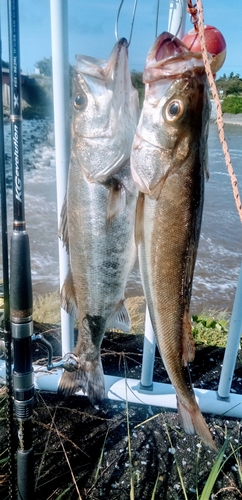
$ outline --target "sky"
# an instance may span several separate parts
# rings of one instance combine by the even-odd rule
[[[120,0],[66,0],[68,5],[68,27],[69,63],[75,65],[75,54],[83,54],[104,59],[108,58],[116,41],[115,34],[115,24],[120,3]],[[20,62],[22,71],[31,74],[35,72],[35,65],[38,61],[51,56],[51,35],[50,0],[19,0],[20,34]],[[235,2],[224,0],[203,0],[204,16],[205,24],[214,26],[221,31],[226,41],[227,49],[226,59],[217,77],[233,72],[242,76],[242,31],[241,27],[242,11],[242,0]],[[130,70],[143,71],[147,54],[154,41],[156,34],[157,0],[138,0],[132,38],[129,50]],[[125,37],[129,40],[133,8],[133,0],[125,0],[120,13],[118,33],[120,38]],[[0,0],[1,29],[2,43],[2,59],[8,62],[8,33],[7,0]],[[169,7],[172,2],[176,5],[179,0],[160,0],[158,23],[158,34],[168,29]],[[185,33],[193,27],[187,13]]]

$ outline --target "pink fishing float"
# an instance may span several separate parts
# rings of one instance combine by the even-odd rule
[[[221,32],[216,28],[207,24],[204,28],[204,33],[207,50],[213,57],[211,64],[211,69],[214,75],[221,68],[224,62],[226,55],[226,43],[224,38]],[[199,32],[193,28],[184,36],[182,40],[184,44],[188,47],[190,51],[197,52],[201,52],[201,44],[200,39]]]

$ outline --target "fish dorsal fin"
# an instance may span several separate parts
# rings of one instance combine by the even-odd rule
[[[137,246],[144,241],[144,207],[145,197],[144,193],[140,192],[139,193],[136,206],[135,229],[135,240],[136,246]]]
[[[184,313],[183,320],[183,326],[182,347],[182,360],[183,366],[187,366],[188,363],[193,361],[195,356],[195,344],[191,329],[191,322],[189,316],[188,310],[186,308]]]
[[[121,213],[122,213],[125,207],[126,203],[126,194],[124,186],[115,178],[111,178],[110,182],[108,183],[109,185],[109,194],[108,198],[107,205],[106,217],[107,227],[109,227],[109,224]]]
[[[76,299],[75,294],[73,279],[71,271],[69,267],[68,273],[63,284],[61,292],[61,307],[68,313],[74,317],[77,317],[77,303]]]
[[[131,325],[131,321],[128,309],[127,309],[124,298],[119,304],[117,309],[114,315],[108,322],[107,325],[107,329],[111,330],[116,329],[122,330],[125,334],[130,332]]]
[[[68,231],[67,212],[67,196],[65,196],[61,212],[60,217],[60,221],[58,233],[59,239],[60,237],[66,247],[67,252],[69,253],[69,236]]]

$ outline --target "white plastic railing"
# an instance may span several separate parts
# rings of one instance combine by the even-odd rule
[[[69,68],[68,55],[67,0],[50,0],[51,10],[53,75],[54,101],[57,187],[58,219],[66,190],[69,160]],[[129,402],[172,408],[176,408],[176,396],[172,385],[153,382],[153,375],[154,359],[156,343],[148,312],[146,313],[146,321],[141,380],[105,376],[106,394],[108,398],[126,402],[126,396]],[[242,395],[230,392],[239,345],[242,327],[242,267],[241,269],[233,309],[224,360],[218,392],[209,390],[194,389],[201,411],[210,413],[238,418],[242,418]],[[183,36],[185,29],[186,7],[186,0],[171,0],[168,26],[168,30],[179,37]],[[62,370],[55,370],[49,373],[45,367],[35,365],[35,388],[43,391],[57,392]],[[73,332],[73,319],[62,310],[61,321],[63,354],[73,350],[74,339]],[[60,242],[60,286],[62,284],[67,272],[68,264],[68,257]],[[0,382],[5,380],[5,362],[0,360]]]

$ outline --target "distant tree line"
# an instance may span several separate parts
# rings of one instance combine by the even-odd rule
[[[138,92],[140,108],[141,108],[143,103],[144,97],[145,89],[142,78],[142,72],[138,72],[132,69],[131,76],[132,83],[134,87]]]
[[[238,73],[231,72],[228,76],[225,74],[221,77],[219,77],[216,81],[217,88],[220,93],[223,100],[222,106],[223,112],[240,113],[242,112],[242,79]],[[144,98],[144,86],[142,78],[142,72],[138,72],[132,69],[131,76],[133,86],[137,89],[140,103],[141,108]],[[39,70],[40,74],[48,77],[52,77],[52,57],[48,58],[45,58],[37,62],[35,65]],[[70,65],[70,79],[72,78],[73,70],[73,66]]]
[[[218,89],[222,95],[221,94],[222,100],[222,109],[223,113],[230,113],[235,114],[242,113],[242,79],[239,74],[234,74],[232,71],[228,76],[224,75],[217,80],[216,79],[216,84]]]
[[[52,57],[46,58],[45,57],[41,60],[35,63],[35,67],[38,69],[40,74],[44,76],[51,77],[52,77]],[[142,80],[142,72],[138,72],[134,70],[133,70],[131,74],[133,86],[137,89],[142,87],[144,86]]]
[[[144,85],[142,79],[142,72],[138,72],[134,70],[131,73],[131,77],[133,86],[137,89],[139,96],[140,103],[142,104],[144,97]],[[48,58],[44,58],[41,60],[35,63],[35,67],[39,70],[40,75],[42,75],[46,77],[52,77],[52,57]],[[70,79],[72,78],[73,72],[73,66],[70,65]]]
[[[38,69],[40,74],[47,77],[52,77],[52,57],[48,58],[44,58],[41,60],[35,63],[35,67]]]
[[[44,58],[41,60],[35,63],[35,67],[38,69],[40,74],[47,77],[52,77],[52,57],[48,58]],[[73,66],[69,65],[70,69],[70,73],[72,73],[73,69]]]
[[[242,94],[242,79],[239,74],[234,74],[232,71],[227,77],[226,74],[216,80],[217,89],[223,91],[224,96],[233,95],[238,95]]]
[[[232,71],[228,76],[224,75],[216,80],[216,83],[218,90],[222,91],[224,96],[233,95],[238,95],[242,94],[242,79],[238,73],[234,74]],[[40,74],[48,77],[52,77],[52,57],[48,58],[44,58],[40,61],[36,62],[35,67],[39,69]],[[144,85],[142,79],[142,72],[138,72],[132,69],[131,76],[133,85],[138,91],[141,98],[144,92]],[[70,74],[73,68],[70,65]]]

